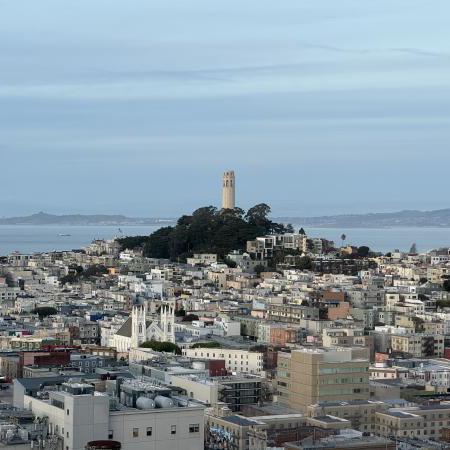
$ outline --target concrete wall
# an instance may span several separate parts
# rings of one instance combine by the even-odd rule
[[[111,412],[110,419],[110,428],[113,432],[113,439],[121,442],[123,450],[197,450],[203,448],[204,430],[204,417],[203,408],[176,408],[172,409],[159,409],[147,411],[125,411]],[[192,423],[199,426],[199,432],[194,433],[190,433],[189,427]],[[133,433],[134,428],[138,429],[138,436],[134,438]],[[171,430],[172,425],[176,427],[176,433],[172,435]],[[147,430],[150,426],[152,430],[151,435],[147,437]]]
[[[201,382],[192,379],[188,377],[178,376],[171,376],[171,384],[174,386],[180,387],[186,390],[187,396],[194,398],[201,401],[212,405],[217,404],[218,400],[218,384],[210,382]]]

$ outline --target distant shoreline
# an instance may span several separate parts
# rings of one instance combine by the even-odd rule
[[[396,228],[434,228],[441,229],[450,228],[450,209],[427,211],[409,210],[385,213],[349,214],[309,217],[285,216],[273,217],[278,222],[295,224],[305,227],[328,228],[365,228],[369,229]],[[109,226],[113,227],[130,226],[160,226],[176,224],[177,219],[169,217],[155,217],[151,218],[129,217],[122,215],[106,214],[84,215],[80,214],[66,215],[57,215],[40,212],[39,213],[21,217],[0,218],[0,225],[63,226]]]
[[[312,223],[305,224],[304,222],[298,221],[293,221],[289,222],[284,222],[285,224],[290,223],[294,225],[294,228],[302,227],[306,229],[309,228],[322,229],[326,230],[341,229],[356,229],[379,230],[402,229],[435,229],[437,230],[450,229],[450,224],[446,225],[431,225],[426,224],[422,225],[409,224],[393,225],[357,225],[339,224],[327,225]],[[35,224],[27,223],[0,223],[0,227],[76,227],[109,227],[113,228],[128,227],[134,227],[139,228],[147,226],[155,227],[156,226],[169,226],[173,225],[177,222],[175,220],[172,222],[136,223],[44,223]]]
[[[149,235],[156,230],[167,225],[160,224],[154,225],[137,225],[125,226],[109,225],[105,226],[91,225],[28,225],[18,225],[0,226],[0,255],[8,255],[15,251],[25,254],[59,251],[67,251],[84,248],[94,239],[113,239],[117,237]],[[450,246],[450,228],[436,227],[397,227],[369,228],[317,227],[295,224],[293,228],[297,230],[302,226],[310,238],[321,237],[340,244],[342,234],[346,234],[346,243],[357,246],[366,245],[375,251],[388,252],[398,248],[406,252],[414,242],[420,251],[425,251],[436,248]],[[71,236],[60,236],[61,232]]]
[[[51,226],[54,227],[61,226],[78,227],[82,226],[103,227],[134,227],[153,226],[176,223],[174,222],[159,222],[137,223],[104,223],[100,222],[92,223],[69,223],[65,222],[57,223],[0,223],[0,227],[3,226],[32,226],[47,227]]]

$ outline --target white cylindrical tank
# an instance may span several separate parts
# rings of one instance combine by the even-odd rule
[[[175,406],[173,400],[167,397],[161,396],[156,396],[154,400],[157,408],[167,408]]]
[[[136,407],[139,409],[143,410],[147,410],[154,409],[155,407],[155,401],[154,401],[150,398],[142,396],[136,400]]]

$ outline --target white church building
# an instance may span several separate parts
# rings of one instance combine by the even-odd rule
[[[150,341],[170,342],[175,343],[175,329],[174,325],[175,319],[175,305],[169,301],[161,305],[159,320],[148,320],[147,315],[147,304],[137,305],[133,306],[131,315],[124,323],[121,328],[117,331],[112,340],[114,346],[119,353],[128,352],[133,348],[138,348],[143,342]]]

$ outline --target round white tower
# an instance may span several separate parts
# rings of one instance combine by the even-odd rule
[[[235,209],[235,176],[234,171],[227,171],[223,174],[222,197],[222,209]]]

